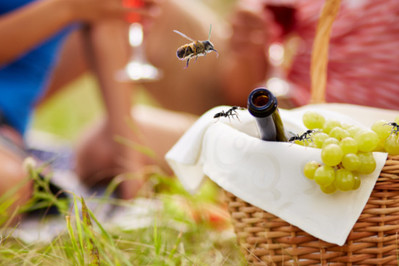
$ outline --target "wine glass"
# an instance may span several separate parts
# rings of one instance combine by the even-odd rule
[[[129,28],[129,41],[131,48],[131,57],[125,68],[117,73],[117,79],[121,81],[151,81],[160,79],[161,74],[160,70],[148,62],[145,54],[143,42],[143,27],[140,22],[141,18],[139,14],[135,13],[129,13],[126,20],[130,23]],[[123,5],[127,7],[132,7],[136,8],[143,7],[144,3],[140,0],[123,0]]]

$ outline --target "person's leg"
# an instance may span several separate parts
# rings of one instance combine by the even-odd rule
[[[184,133],[189,127],[191,127],[198,117],[187,113],[171,111],[144,105],[136,105],[132,110],[132,115],[137,124],[137,131],[144,146],[149,148],[153,152],[154,156],[150,159],[150,163],[157,164],[166,172],[171,173],[169,167],[164,159],[166,154]]]
[[[137,131],[141,140],[143,147],[151,152],[151,156],[146,156],[146,166],[149,166],[149,174],[154,173],[150,171],[159,169],[163,173],[170,175],[173,174],[165,159],[166,154],[184,133],[195,121],[198,117],[185,113],[176,112],[142,105],[137,105],[132,111],[132,115],[137,124]],[[134,180],[130,182],[128,181],[123,183],[120,189],[121,195],[125,198],[131,198],[135,193]],[[155,165],[155,169],[151,168]],[[145,171],[142,175],[146,175]]]
[[[115,135],[111,142],[107,132],[107,128],[104,120],[98,121],[88,129],[77,146],[77,171],[84,182],[90,186],[103,182],[107,183],[115,176],[122,173],[127,176],[143,178],[147,167],[155,167],[164,173],[171,174],[171,170],[165,161],[164,156],[190,126],[193,124],[197,117],[186,113],[174,112],[148,106],[140,105],[136,105],[132,110],[132,116],[134,123],[130,124],[130,130],[135,135],[139,142],[134,141]],[[113,142],[117,142],[138,156],[143,156],[142,167],[130,171],[116,167],[113,161],[114,154],[110,153],[113,146]],[[140,187],[138,184],[141,180],[133,179],[122,183],[119,190],[121,197],[128,199],[134,197]],[[124,162],[129,158],[119,158]]]
[[[23,162],[24,158],[23,155],[19,154],[19,148],[14,147],[22,144],[22,138],[17,132],[7,126],[0,126],[0,165],[1,163],[0,172],[0,205],[6,206],[8,204],[2,204],[8,202],[13,202],[7,210],[2,210],[0,220],[5,221],[10,225],[12,225],[16,223],[20,217],[17,213],[18,208],[25,204],[30,198],[32,194],[32,188],[33,190],[32,182],[29,178],[27,173],[23,167]]]
[[[119,173],[140,168],[142,164],[140,155],[136,155],[129,149],[114,140],[116,136],[134,140],[135,138],[129,127],[131,120],[130,112],[134,95],[135,87],[130,83],[120,83],[115,78],[117,72],[123,69],[128,60],[130,51],[128,43],[126,22],[118,20],[105,20],[89,26],[85,26],[70,35],[64,45],[59,62],[53,73],[49,88],[45,96],[40,103],[44,103],[69,83],[85,73],[91,73],[97,81],[106,111],[105,116],[100,123],[87,130],[83,135],[77,146],[76,171],[79,177],[85,182],[90,185],[102,180],[107,180]]]
[[[129,50],[127,34],[127,26],[125,22],[116,20],[103,21],[91,26],[86,33],[86,51],[92,71],[98,82],[105,110],[105,116],[100,126],[94,129],[88,136],[78,149],[78,154],[76,164],[76,171],[80,178],[87,183],[96,183],[92,180],[106,180],[123,173],[139,171],[145,164],[143,155],[121,143],[115,140],[115,138],[127,139],[136,143],[141,144],[137,136],[132,130],[130,125],[135,123],[131,116],[132,101],[136,93],[137,85],[121,82],[116,79],[116,73],[124,68],[128,60],[129,54]],[[88,157],[78,155],[80,154],[92,154],[91,163],[87,163]],[[137,180],[136,185],[137,188],[143,184],[143,180]],[[97,151],[101,151],[97,155]]]

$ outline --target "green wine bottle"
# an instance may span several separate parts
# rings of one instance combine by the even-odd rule
[[[261,87],[253,90],[249,95],[247,105],[248,111],[255,117],[259,131],[261,139],[268,141],[287,141],[284,128],[278,109],[278,104],[277,99],[268,89]]]

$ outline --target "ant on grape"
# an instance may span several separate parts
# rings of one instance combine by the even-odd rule
[[[301,135],[296,135],[290,138],[289,141],[289,142],[293,142],[297,140],[300,141],[310,140],[310,135],[316,131],[314,130],[308,130]]]
[[[391,133],[398,133],[399,131],[399,124],[398,124],[395,122],[390,122],[385,125],[389,125],[392,126],[392,130]]]
[[[232,107],[226,111],[222,110],[221,112],[215,114],[214,117],[214,118],[227,117],[230,119],[230,117],[234,118],[235,116],[239,121],[238,112],[237,114],[237,109],[241,109],[241,108],[237,106],[234,106]]]

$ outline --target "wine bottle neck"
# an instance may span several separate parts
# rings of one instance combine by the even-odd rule
[[[248,98],[248,102],[247,104],[248,110],[253,116],[258,117],[266,117],[271,115],[277,108],[277,100],[275,96],[268,90],[264,88],[257,88],[251,92]]]

